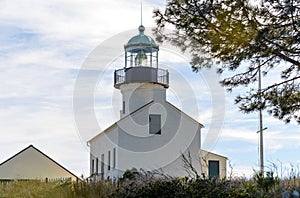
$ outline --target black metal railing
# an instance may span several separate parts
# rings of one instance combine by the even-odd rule
[[[136,69],[134,68],[141,69],[138,67],[133,67],[129,68],[124,68],[116,70],[115,69],[114,76],[114,86],[118,89],[120,85],[124,83],[137,82],[151,82],[160,84],[167,88],[169,87],[169,74],[168,70],[157,68],[151,68],[151,70],[155,70],[155,77],[150,79],[144,79],[137,81],[133,81],[132,79],[126,78],[126,71],[128,71],[130,69]],[[145,72],[148,71],[149,71],[149,67],[145,67]]]
[[[115,70],[114,75],[114,85],[125,83],[125,69],[118,69],[120,70]]]
[[[160,69],[158,69],[157,76],[157,82],[161,84],[165,84],[165,85],[169,86],[169,74],[168,70]]]

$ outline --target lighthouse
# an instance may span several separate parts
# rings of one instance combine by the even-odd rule
[[[190,163],[199,174],[212,172],[206,164],[210,164],[209,160],[215,162],[213,168],[215,175],[226,173],[226,158],[217,156],[212,153],[209,155],[216,157],[205,158],[205,164],[201,160],[201,130],[204,126],[196,120],[182,111],[174,105],[167,101],[166,96],[166,91],[169,87],[169,71],[159,66],[159,47],[153,39],[145,34],[145,26],[139,25],[137,34],[128,40],[124,47],[124,63],[123,67],[114,71],[114,88],[119,90],[122,95],[120,114],[120,119],[110,126],[96,135],[87,142],[90,147],[90,178],[95,180],[120,179],[125,171],[133,169],[147,171],[153,171],[170,176],[177,177],[191,176],[189,171],[184,168],[186,163],[182,160],[185,155],[190,161]]]
[[[159,68],[158,59],[158,55],[159,47],[152,38],[144,34],[145,28],[142,24],[138,27],[139,34],[131,38],[128,42],[124,47],[125,53],[125,64],[124,68],[116,70],[114,74],[114,87],[121,90],[122,98],[122,109],[120,112],[120,116],[121,118],[133,112],[151,101],[160,103],[166,101],[166,90],[169,86],[169,75],[168,70],[163,69]]]

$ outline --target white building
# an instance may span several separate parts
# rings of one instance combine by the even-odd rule
[[[227,165],[227,157],[222,156],[214,153],[203,150],[201,150],[200,153],[201,158],[200,159],[202,170],[202,175],[203,173],[205,177],[212,177],[219,176],[220,178],[224,178],[226,177]]]
[[[115,123],[88,141],[90,148],[90,170],[91,176],[105,179],[109,178],[114,179],[120,178],[125,171],[133,168],[147,170],[155,170],[171,176],[179,177],[188,175],[182,159],[182,154],[190,157],[192,166],[198,171],[199,175],[203,172],[201,166],[200,159],[201,137],[201,129],[204,126],[180,110],[166,100],[166,90],[169,86],[169,74],[167,70],[158,67],[158,55],[159,47],[152,38],[144,34],[145,27],[141,25],[139,28],[139,34],[131,38],[125,46],[125,67],[114,72],[114,87],[120,90],[122,95],[122,109],[120,112],[120,120]]]

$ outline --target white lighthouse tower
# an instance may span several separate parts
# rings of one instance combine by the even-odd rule
[[[162,69],[158,67],[158,55],[159,47],[152,38],[144,34],[145,27],[141,24],[138,29],[139,30],[139,34],[131,38],[125,46],[125,67],[121,69],[115,71],[114,76],[114,87],[121,90],[122,96],[122,109],[120,113],[121,118],[133,112],[151,101],[159,103],[166,101],[166,90],[169,86],[169,74],[167,70]]]
[[[117,179],[121,177],[126,170],[134,168],[138,170],[157,171],[167,175],[177,177],[190,176],[190,173],[185,170],[182,155],[187,156],[196,171],[200,174],[207,170],[200,164],[201,130],[204,126],[170,103],[166,99],[166,91],[169,86],[169,71],[159,67],[158,56],[159,47],[152,38],[144,34],[145,28],[141,24],[138,29],[139,33],[130,39],[124,47],[125,51],[125,57],[124,68],[114,71],[114,87],[120,90],[122,95],[122,108],[120,112],[120,119],[87,142],[90,147],[90,168],[91,178],[96,179]],[[215,174],[225,171],[221,168],[224,160],[215,166]]]

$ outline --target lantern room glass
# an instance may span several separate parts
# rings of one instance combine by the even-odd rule
[[[147,56],[143,50],[142,50],[136,55],[135,60],[135,66],[148,66],[148,60]]]

